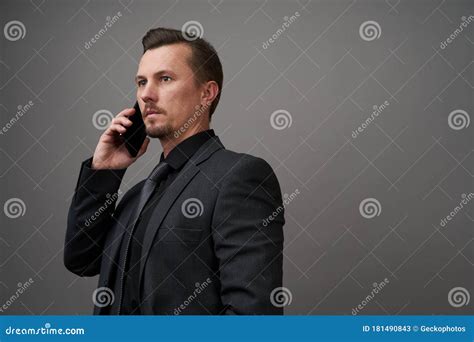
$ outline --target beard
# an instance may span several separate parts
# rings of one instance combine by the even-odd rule
[[[149,137],[154,138],[162,139],[164,138],[173,137],[174,131],[174,130],[171,125],[167,122],[163,124],[160,124],[152,123],[149,125],[145,125],[146,129],[146,133]]]

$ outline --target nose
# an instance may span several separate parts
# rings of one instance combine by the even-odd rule
[[[144,103],[152,102],[155,103],[158,101],[158,95],[156,90],[155,90],[150,82],[148,82],[141,90],[139,96]]]

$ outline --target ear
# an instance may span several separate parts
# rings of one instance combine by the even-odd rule
[[[218,85],[217,82],[213,81],[209,81],[204,84],[203,83],[201,97],[201,106],[209,107],[217,96],[220,90]]]

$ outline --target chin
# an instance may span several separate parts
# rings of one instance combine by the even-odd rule
[[[173,137],[174,131],[174,130],[170,125],[166,124],[162,124],[160,125],[156,124],[152,124],[150,125],[146,125],[146,131],[147,135],[151,138],[156,138],[160,139],[169,137]]]

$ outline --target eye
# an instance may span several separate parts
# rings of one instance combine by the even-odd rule
[[[145,85],[146,81],[144,80],[139,80],[137,83],[138,87]]]
[[[166,83],[167,82],[171,81],[173,79],[169,76],[162,76],[160,79]]]

